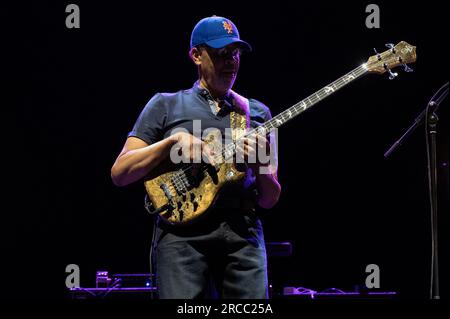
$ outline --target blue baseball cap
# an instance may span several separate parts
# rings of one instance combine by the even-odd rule
[[[246,42],[240,39],[239,33],[233,22],[226,18],[217,16],[211,16],[213,17],[208,17],[201,20],[197,23],[192,32],[190,44],[191,49],[196,46],[201,44],[205,44],[213,48],[222,48],[232,43],[239,43],[245,50],[250,51],[252,50],[251,46]]]

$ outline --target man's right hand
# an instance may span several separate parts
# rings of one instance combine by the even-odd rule
[[[195,164],[206,163],[210,164],[214,166],[217,163],[214,159],[216,155],[212,147],[210,147],[207,143],[196,137],[188,133],[184,132],[178,132],[170,136],[174,144],[170,153],[171,158],[172,162],[179,162],[181,155],[181,163],[193,163]]]

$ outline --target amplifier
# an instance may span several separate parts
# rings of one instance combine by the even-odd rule
[[[136,287],[96,288],[84,288],[81,287],[77,288],[70,288],[70,294],[72,299],[102,299],[106,298],[113,299],[125,299],[129,298],[134,299],[152,299],[156,291],[156,287]]]
[[[70,289],[70,294],[72,299],[111,298],[118,298],[123,299],[129,297],[135,299],[143,298],[144,299],[152,299],[157,290],[154,284],[154,275],[146,273],[140,274],[114,274],[110,277],[107,271],[97,271],[96,276],[96,288],[91,288],[79,287]]]
[[[397,293],[393,291],[375,291],[371,292],[367,291],[361,292],[348,292],[344,291],[334,288],[330,288],[320,292],[305,288],[301,287],[284,287],[283,291],[283,295],[278,297],[290,299],[391,299],[396,297]]]
[[[154,285],[154,275],[145,273],[143,274],[114,274],[112,277],[112,281],[120,283],[120,287],[153,287]]]

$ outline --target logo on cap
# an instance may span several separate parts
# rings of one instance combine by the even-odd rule
[[[233,33],[233,28],[230,22],[226,21],[223,21],[223,26],[224,28],[227,32],[228,33],[230,34]]]

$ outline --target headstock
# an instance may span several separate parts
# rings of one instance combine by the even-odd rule
[[[406,65],[409,63],[412,63],[416,61],[416,47],[411,45],[404,41],[400,41],[397,45],[389,44],[385,44],[389,49],[380,54],[375,51],[376,54],[369,58],[366,64],[367,71],[374,73],[382,74],[388,71],[390,75],[389,79],[393,79],[399,74],[391,72],[391,69],[397,66],[402,65],[407,73],[412,71],[412,69]]]

